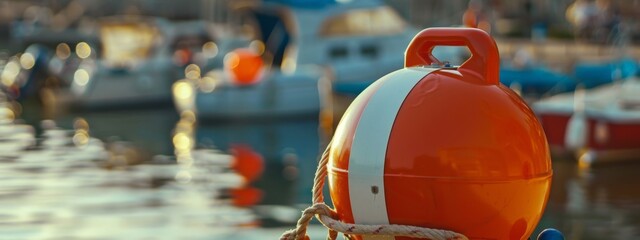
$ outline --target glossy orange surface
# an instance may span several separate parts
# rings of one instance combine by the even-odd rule
[[[225,55],[224,68],[229,74],[234,83],[238,85],[250,85],[255,83],[259,81],[261,77],[264,67],[264,63],[260,55],[248,49],[237,49]]]
[[[499,57],[494,42],[486,33],[476,29],[429,29],[420,33],[412,42],[407,51],[406,66],[431,65],[430,52],[436,45],[468,45],[474,56],[457,69],[439,69],[425,76],[406,97],[395,119],[390,135],[385,157],[384,174],[385,198],[389,223],[411,225],[452,230],[462,233],[472,239],[527,239],[537,225],[545,206],[549,193],[552,173],[548,147],[543,130],[532,111],[518,95],[498,82]],[[352,138],[368,96],[364,96],[363,100],[354,103],[346,113],[340,123],[334,138],[329,166],[329,183],[332,200],[341,220],[353,223],[352,206],[349,196],[348,175],[348,164]],[[374,85],[362,94],[371,95],[380,86]],[[402,81],[405,79],[391,79],[388,81]],[[396,237],[408,240],[412,238]]]

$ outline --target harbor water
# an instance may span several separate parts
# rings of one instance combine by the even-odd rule
[[[248,147],[264,158],[264,171],[256,181],[248,184],[238,180],[229,167],[198,164],[199,159],[194,159],[194,164],[187,168],[173,160],[177,142],[175,138],[181,120],[172,107],[150,110],[96,111],[65,114],[54,120],[60,128],[71,130],[79,117],[88,123],[91,136],[103,140],[112,155],[124,156],[124,163],[72,160],[74,152],[47,156],[28,161],[5,156],[0,159],[2,183],[0,187],[0,239],[277,239],[283,230],[294,227],[301,210],[310,204],[314,172],[319,155],[324,148],[328,138],[325,130],[320,129],[317,118],[291,119],[271,121],[196,123],[192,132],[195,149],[218,149],[220,157],[238,145]],[[554,174],[550,197],[546,210],[534,234],[545,228],[553,227],[562,231],[568,239],[635,239],[640,237],[640,191],[636,188],[640,178],[640,162],[582,168],[573,159],[553,159]],[[24,105],[21,118],[23,122],[36,127],[37,133],[43,134],[41,127],[42,114],[38,106]],[[310,231],[312,239],[324,238],[325,230],[316,221]]]

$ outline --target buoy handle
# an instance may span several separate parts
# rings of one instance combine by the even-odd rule
[[[467,46],[471,52],[472,56],[458,68],[458,71],[476,74],[488,84],[499,84],[499,54],[497,46],[495,42],[490,35],[482,30],[474,28],[427,28],[416,35],[410,43],[405,53],[405,67],[410,67],[424,65],[429,66],[433,63],[437,63],[436,59],[432,54],[433,48],[437,46]]]

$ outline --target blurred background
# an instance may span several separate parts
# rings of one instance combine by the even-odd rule
[[[568,239],[640,239],[640,89],[640,0],[453,0],[447,1],[383,0],[194,0],[172,1],[125,0],[0,0],[0,181],[0,238],[12,239],[276,239],[286,229],[294,227],[302,209],[311,204],[311,191],[317,162],[350,102],[373,81],[403,66],[405,48],[414,35],[423,28],[449,26],[476,27],[494,36],[501,54],[500,82],[522,96],[530,105],[543,125],[552,151],[554,176],[549,202],[535,233],[549,226],[561,230]],[[465,47],[438,47],[433,52],[443,65],[459,65],[470,56]],[[312,239],[324,237],[325,229],[315,221],[310,231]]]

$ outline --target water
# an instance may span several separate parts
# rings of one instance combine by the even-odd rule
[[[546,210],[539,227],[554,227],[562,230],[569,239],[640,239],[640,174],[640,162],[605,166],[589,169],[579,169],[575,161],[558,160],[553,163],[554,175],[550,198]]]
[[[57,123],[65,129],[72,129],[75,117],[82,117],[89,123],[91,135],[105,141],[108,146],[118,145],[121,153],[128,153],[130,166],[122,164],[60,164],[51,159],[43,159],[37,170],[20,168],[20,163],[5,159],[1,161],[0,210],[0,239],[166,239],[275,239],[286,229],[293,227],[303,208],[311,202],[311,190],[317,159],[328,139],[314,118],[266,122],[199,124],[189,131],[189,138],[198,148],[213,148],[228,152],[234,145],[248,146],[263,157],[266,169],[258,180],[248,185],[214,176],[228,176],[232,171],[226,167],[202,165],[185,168],[168,157],[160,158],[156,155],[173,156],[180,141],[175,138],[183,121],[170,107],[151,110],[70,113],[56,118]],[[551,226],[562,231],[568,239],[639,239],[640,233],[640,162],[601,166],[591,169],[580,169],[574,160],[554,159],[554,175],[551,195],[544,215],[535,233]],[[233,188],[249,190],[258,201],[242,207],[233,206]],[[23,116],[29,124],[37,125],[41,116],[36,106],[25,105]],[[321,239],[325,234],[322,227],[315,224],[311,232],[313,239]]]

